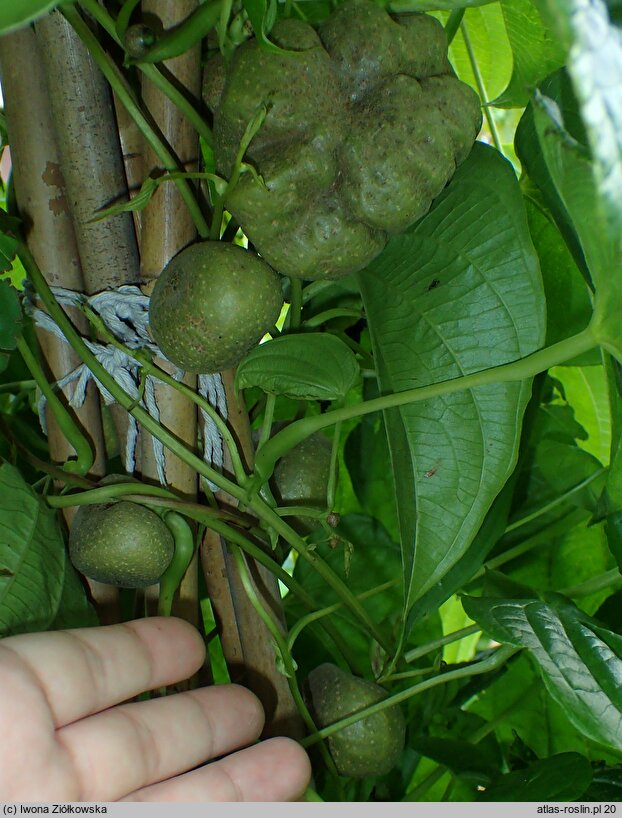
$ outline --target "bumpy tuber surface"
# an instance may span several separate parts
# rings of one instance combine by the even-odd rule
[[[391,15],[370,0],[347,0],[315,30],[311,25],[295,19],[278,20],[271,32],[271,40],[291,53],[269,53],[253,39],[239,46],[227,68],[218,57],[208,67],[204,94],[214,113],[214,149],[218,171],[229,177],[246,126],[262,104],[268,107],[268,113],[245,156],[263,178],[263,183],[251,174],[243,174],[224,202],[265,261],[281,274],[308,279],[335,278],[363,269],[381,252],[391,234],[401,233],[427,212],[431,204],[469,152],[481,125],[480,101],[474,91],[456,78],[447,58],[447,43],[443,28],[435,18],[425,14]]]

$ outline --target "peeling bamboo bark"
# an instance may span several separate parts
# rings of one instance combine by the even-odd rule
[[[53,11],[37,22],[36,31],[47,80],[47,86],[62,172],[65,182],[83,274],[84,290],[89,294],[139,281],[139,260],[132,216],[126,213],[100,221],[91,221],[97,210],[127,195],[127,187],[110,88],[89,54],[71,27],[59,12]],[[118,589],[91,581],[91,591],[102,616],[109,621],[118,620]]]
[[[87,292],[92,293],[139,281],[139,259],[131,213],[124,213],[100,221],[90,222],[98,209],[127,196],[127,187],[113,105],[111,92],[102,74],[71,27],[59,12],[55,11],[38,21],[36,28],[48,79],[48,87],[64,177],[66,182]]]
[[[144,291],[150,294],[155,281],[168,261],[196,237],[196,227],[174,184],[163,184],[141,216],[141,276]],[[143,83],[143,100],[157,126],[179,160],[179,166],[191,170],[198,168],[198,135],[178,110],[161,92],[145,79]],[[166,385],[157,385],[156,393],[161,422],[192,448],[197,445],[197,414],[195,405]],[[176,83],[193,96],[198,97],[201,79],[200,44],[179,57],[166,63],[166,68],[175,78]],[[199,622],[198,587],[198,560],[194,559],[186,574],[173,608],[174,613],[195,624]],[[143,14],[154,15],[160,19],[164,28],[172,27],[189,14],[197,5],[196,0],[143,0]],[[166,476],[169,483],[180,495],[194,499],[197,493],[198,482],[196,473],[168,450],[166,456]],[[156,481],[158,477],[149,436],[143,433],[141,451],[143,479]],[[145,175],[162,170],[160,162],[151,149],[144,145],[143,166]],[[196,377],[190,376],[184,380],[191,388],[196,388]],[[170,372],[174,371],[170,364],[160,361],[160,365]]]
[[[29,247],[49,284],[80,292],[85,288],[54,132],[45,76],[34,31],[26,28],[0,39],[0,64],[11,150],[16,197],[26,233]],[[75,418],[90,440],[95,457],[91,472],[94,477],[103,475],[105,466],[102,426],[97,392],[91,383],[84,406],[74,412]],[[40,332],[39,342],[51,380],[58,380],[81,362],[68,344],[45,332]],[[58,427],[52,414],[47,412],[48,439],[51,461],[60,463],[75,454]],[[80,330],[86,331],[86,323],[76,311],[67,310]],[[68,523],[74,514],[70,513],[64,516]]]
[[[125,107],[114,96],[114,105],[121,146],[126,179],[130,195],[137,192],[144,178],[142,150],[143,152],[143,135]],[[142,211],[135,210],[133,216],[136,238],[140,247]]]
[[[130,195],[134,194],[139,190],[144,178],[143,163],[143,135],[123,104],[113,95],[114,105],[127,184]],[[127,469],[122,441],[126,440],[129,424],[129,418],[127,412],[117,404],[112,404],[107,410],[116,435],[121,444],[120,453]],[[140,250],[142,211],[138,210],[132,212],[137,243]],[[136,447],[135,456],[135,472],[140,473],[142,469],[140,435],[139,431],[139,441]]]
[[[211,602],[221,629],[221,642],[232,680],[245,684],[256,694],[263,704],[266,715],[264,736],[286,735],[295,738],[301,738],[305,732],[304,725],[292,697],[286,677],[278,670],[272,636],[252,606],[242,585],[238,570],[226,547],[213,532],[207,531],[202,546],[202,565]],[[229,421],[248,466],[252,465],[253,447],[248,416],[234,389],[234,371],[230,370],[222,374],[227,398]],[[264,567],[252,560],[248,560],[256,591],[277,622],[284,629],[282,608],[277,579]]]

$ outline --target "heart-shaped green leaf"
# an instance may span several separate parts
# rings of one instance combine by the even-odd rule
[[[235,384],[237,389],[256,386],[269,393],[305,400],[336,400],[344,397],[354,384],[359,374],[359,368],[354,354],[344,342],[329,333],[305,333],[282,336],[257,347],[238,365]]]

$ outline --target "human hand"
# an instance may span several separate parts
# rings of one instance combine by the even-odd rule
[[[285,738],[270,739],[248,747],[261,733],[264,717],[260,703],[252,693],[237,685],[213,686],[140,702],[126,702],[137,694],[186,679],[199,669],[204,659],[204,645],[197,631],[184,621],[173,618],[152,617],[120,625],[14,636],[0,640],[0,801],[134,801],[288,801],[300,797],[308,783],[311,771],[306,753],[296,742]],[[200,767],[213,757],[218,760]]]

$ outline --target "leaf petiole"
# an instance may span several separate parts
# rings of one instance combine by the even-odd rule
[[[554,366],[576,357],[598,345],[590,325],[583,331],[569,338],[535,352],[524,358],[474,373],[424,386],[380,396],[356,405],[341,407],[316,416],[308,416],[292,423],[272,437],[258,455],[255,462],[255,470],[261,483],[268,480],[278,459],[287,451],[317,431],[340,422],[373,413],[492,383],[526,380]]]

